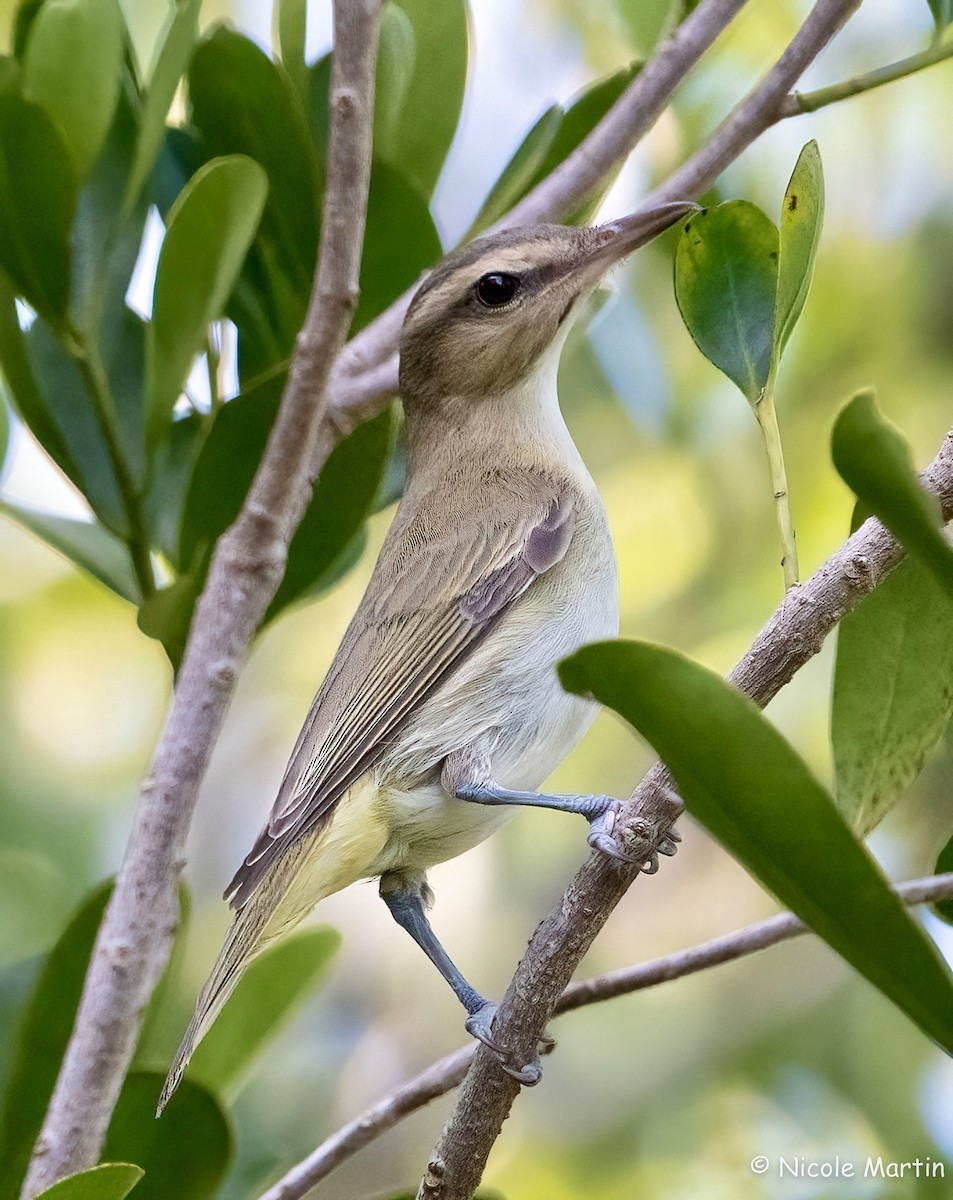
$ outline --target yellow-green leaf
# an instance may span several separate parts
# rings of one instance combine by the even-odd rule
[[[787,187],[782,204],[779,239],[777,294],[774,337],[776,358],[780,358],[803,308],[811,283],[824,215],[824,187],[823,170],[817,143],[812,140],[802,149]]]
[[[116,0],[46,0],[32,24],[26,48],[23,70],[24,92],[41,105],[60,127],[71,152],[80,178],[88,175],[106,139],[118,98],[124,51],[124,20]]]
[[[0,92],[0,264],[10,276],[18,295],[25,299],[54,326],[61,326],[68,306],[71,274],[69,235],[76,203],[76,171],[71,154],[60,132],[44,109],[15,91]]]
[[[752,702],[716,674],[671,649],[642,642],[615,641],[586,646],[559,666],[561,681],[573,693],[590,694],[622,715],[647,739],[672,771],[688,809],[757,879],[948,1052],[953,1052],[953,977],[931,940],[892,890],[876,862],[848,828],[831,798],[799,757]]]
[[[208,323],[221,317],[261,218],[268,190],[264,169],[244,155],[214,159],[202,167],[189,181],[170,212],[157,270],[152,317],[147,336],[146,386],[147,427],[150,444],[155,445],[165,431],[192,364],[206,340]]]
[[[189,1078],[199,1081],[216,1091],[234,1092],[249,1066],[285,1020],[313,989],[324,974],[340,943],[340,934],[329,928],[313,928],[296,933],[267,950],[250,964],[217,1020],[196,1051],[189,1068]]]
[[[831,733],[838,807],[859,835],[866,835],[904,795],[949,722],[953,709],[953,606],[928,569],[915,558],[907,558],[839,624],[831,715]]]
[[[36,1200],[123,1200],[143,1177],[144,1173],[141,1167],[128,1163],[105,1163],[62,1179],[39,1195]]]
[[[909,445],[899,430],[878,411],[872,391],[863,391],[854,396],[839,413],[832,431],[832,456],[835,467],[848,486],[910,552],[917,555],[933,572],[943,586],[953,598],[953,550],[941,534],[941,511],[938,499],[923,489],[916,475]]]

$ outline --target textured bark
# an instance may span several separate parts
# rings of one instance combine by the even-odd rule
[[[32,1197],[62,1177],[95,1164],[138,1037],[143,1012],[167,958],[177,923],[176,882],[183,863],[184,843],[200,785],[248,647],[283,574],[288,544],[308,501],[331,364],[344,341],[355,307],[370,166],[375,49],[380,0],[338,0],[335,11],[336,49],[330,96],[330,149],[319,262],[305,326],[301,332],[280,409],[262,463],[238,520],[219,543],[195,617],[167,719],[148,778],[144,782],[123,863],[95,945],[73,1033],[24,1186],[24,1197]]]

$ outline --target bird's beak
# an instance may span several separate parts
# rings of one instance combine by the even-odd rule
[[[614,263],[655,238],[690,212],[699,212],[699,206],[692,200],[672,200],[666,204],[658,204],[650,209],[643,209],[597,227],[597,232],[605,239],[597,252],[598,258],[605,254],[606,262]]]
[[[674,201],[639,210],[634,213],[597,227],[596,232],[600,238],[599,243],[587,258],[586,265],[591,267],[599,277],[613,265],[632,252],[646,244],[687,215],[699,211],[699,206],[691,201]]]

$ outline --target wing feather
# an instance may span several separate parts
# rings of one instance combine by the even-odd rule
[[[444,512],[440,527],[424,527],[418,515],[402,521],[400,511],[382,549],[375,573],[299,735],[269,820],[224,895],[237,910],[247,903],[272,863],[291,842],[328,820],[338,799],[383,753],[390,741],[422,702],[486,635],[509,605],[565,555],[572,535],[576,509],[571,490],[543,477],[527,480],[524,475],[518,488],[503,491],[493,509],[499,516],[491,527],[477,521],[472,511]]]

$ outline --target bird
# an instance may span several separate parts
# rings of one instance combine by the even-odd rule
[[[555,664],[586,642],[616,636],[619,622],[616,563],[603,505],[561,414],[556,387],[559,357],[574,316],[611,267],[697,207],[675,200],[596,226],[533,225],[489,233],[452,252],[425,277],[411,300],[401,331],[399,381],[407,445],[406,485],[369,583],[300,732],[267,822],[224,894],[235,912],[224,945],[201,994],[161,1094],[159,1112],[177,1087],[190,1058],[251,960],[312,910],[318,901],[360,880],[379,878],[380,895],[393,916],[430,958],[466,1009],[466,1029],[496,1053],[504,1069],[525,1084],[539,1079],[539,1062],[514,1062],[492,1034],[496,1006],[471,985],[446,953],[429,921],[427,870],[472,848],[493,833],[522,805],[579,813],[589,822],[588,843],[611,858],[628,859],[612,831],[620,802],[607,796],[561,796],[536,791],[592,723],[597,704],[561,690]]]

